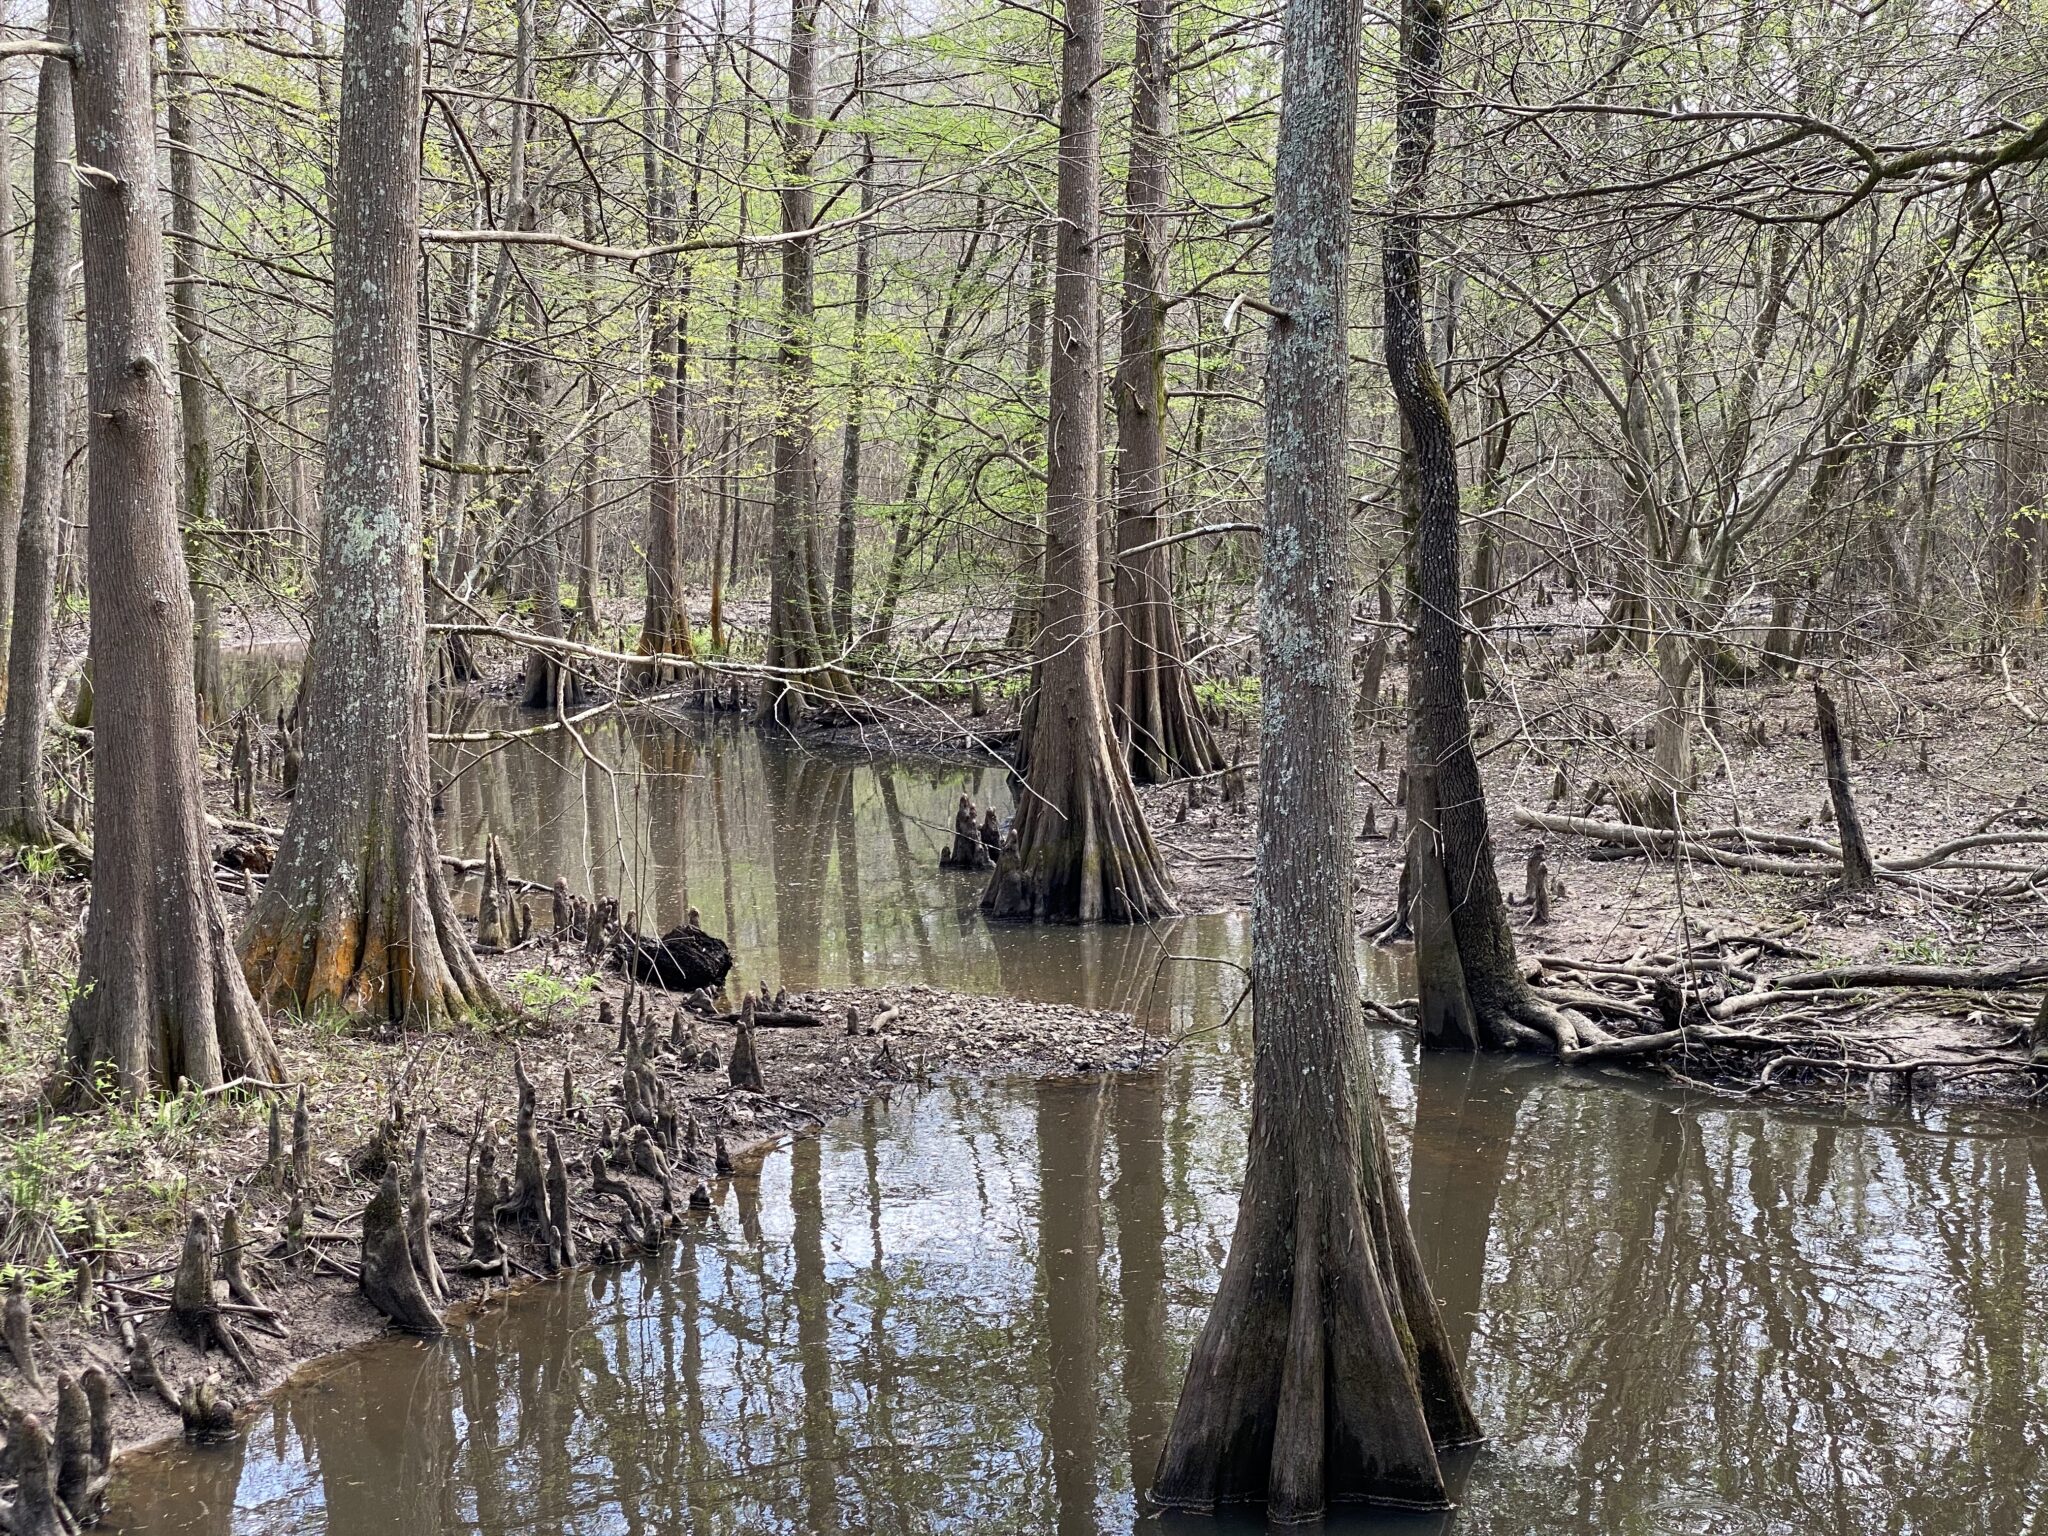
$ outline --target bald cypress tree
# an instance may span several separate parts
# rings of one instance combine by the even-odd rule
[[[1358,13],[1348,0],[1288,0],[1272,246],[1272,328],[1266,385],[1267,465],[1260,614],[1262,729],[1252,968],[1257,1017],[1250,1151],[1235,1233],[1213,1308],[1197,1341],[1152,1493],[1164,1505],[1195,1508],[1263,1500],[1275,1520],[1309,1519],[1331,1503],[1369,1501],[1439,1507],[1446,1500],[1436,1447],[1478,1438],[1477,1425],[1412,1241],[1380,1125],[1361,1015],[1351,902],[1353,880],[1346,469],[1346,281],[1353,168]]]
[[[1099,565],[1099,283],[1096,266],[1102,31],[1100,0],[1067,0],[1062,64],[1056,256],[1048,414],[1045,549],[1032,700],[1026,732],[1026,782],[1015,825],[981,904],[994,917],[1044,921],[1146,921],[1175,911],[1163,864],[1137,803],[1129,768],[1115,745],[1103,678]]]
[[[274,1079],[282,1066],[235,957],[204,823],[194,689],[192,604],[178,528],[178,451],[165,337],[165,255],[152,104],[149,0],[93,0],[73,13],[76,140],[85,299],[90,497],[87,560],[91,615],[89,653],[95,681],[93,780],[96,850],[91,909],[81,950],[79,990],[69,1014],[67,1055],[80,1082],[133,1098],[184,1078],[203,1089],[242,1074]]]
[[[416,133],[421,100],[421,10],[416,0],[350,0],[345,17],[339,135],[332,185],[335,270],[350,277],[335,285],[334,348],[318,608],[309,656],[303,767],[280,852],[243,941],[243,961],[258,992],[272,1003],[308,1008],[325,1005],[419,1024],[496,1002],[439,875],[428,764],[418,401],[419,158]]]

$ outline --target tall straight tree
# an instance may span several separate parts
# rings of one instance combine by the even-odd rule
[[[1359,38],[1356,0],[1288,0],[1283,18],[1283,94],[1275,170],[1271,265],[1272,328],[1266,378],[1267,462],[1259,620],[1262,666],[1261,764],[1252,966],[1257,1015],[1251,1143],[1235,1233],[1214,1306],[1197,1340],[1152,1494],[1164,1504],[1192,1508],[1263,1499],[1276,1520],[1308,1519],[1333,1502],[1373,1501],[1440,1507],[1446,1499],[1435,1448],[1478,1438],[1477,1425],[1412,1241],[1381,1128],[1361,1016],[1351,907],[1353,738],[1350,725],[1346,296]]]
[[[96,683],[93,782],[98,857],[66,1052],[80,1085],[135,1098],[183,1078],[204,1089],[243,1074],[274,1080],[282,1064],[234,955],[203,816],[194,684],[191,598],[179,537],[172,371],[164,355],[164,246],[152,110],[149,0],[93,0],[74,14],[77,174],[80,185],[91,482],[87,552],[91,616],[89,655]]]
[[[1168,258],[1171,19],[1171,0],[1138,0],[1126,194],[1120,355],[1114,390],[1117,429],[1116,496],[1115,622],[1108,635],[1106,670],[1118,740],[1136,781],[1155,784],[1180,775],[1204,774],[1223,764],[1193,697],[1172,592],[1171,546],[1163,543],[1170,515],[1166,435],[1166,335]]]
[[[687,615],[681,535],[679,326],[686,308],[676,284],[677,260],[671,253],[655,257],[650,281],[648,367],[653,386],[648,395],[649,494],[646,539],[646,592],[639,648],[647,655],[690,655],[693,644]],[[650,28],[642,59],[643,179],[651,237],[658,244],[676,239],[678,206],[675,164],[680,147],[680,16],[672,13],[661,28]],[[664,43],[657,53],[657,35]]]
[[[75,149],[69,60],[45,56],[40,68],[33,161],[35,243],[31,257],[27,296],[28,420],[21,519],[16,542],[14,595],[7,653],[8,703],[0,723],[0,834],[40,846],[51,841],[53,832],[45,800],[43,740],[48,718],[58,526],[64,488],[70,392],[67,302],[78,241],[71,164]],[[69,0],[53,0],[47,25],[50,41],[69,43]]]
[[[0,314],[9,318],[0,323],[0,652],[4,652],[13,611],[18,537],[25,475],[23,433],[21,342],[12,318],[20,302],[14,238],[0,235]],[[5,113],[10,93],[6,79],[0,78],[0,208],[13,209],[15,135]],[[5,679],[0,677],[0,706],[6,702]]]
[[[422,6],[419,0],[350,0],[345,16],[339,133],[331,185],[337,282],[318,611],[309,655],[303,768],[277,861],[249,924],[242,951],[249,977],[266,1001],[309,1009],[323,1005],[423,1025],[448,1015],[497,1005],[439,875],[428,764],[419,433],[418,313]]]
[[[817,0],[793,0],[788,45],[779,191],[781,276],[772,457],[768,665],[782,671],[763,682],[761,718],[787,723],[796,700],[836,686],[830,674],[821,671],[831,630],[828,592],[822,579],[815,462],[816,408],[814,340],[815,215],[814,164],[818,141],[816,59]]]
[[[1412,557],[1416,620],[1410,659],[1411,722],[1408,749],[1411,790],[1410,870],[1423,1043],[1476,1049],[1507,1047],[1530,1028],[1552,1035],[1567,1053],[1578,1043],[1574,1019],[1536,996],[1520,971],[1496,870],[1483,784],[1473,748],[1463,661],[1465,635],[1456,432],[1430,354],[1423,304],[1423,212],[1435,134],[1446,28],[1444,0],[1405,0],[1395,146],[1382,258],[1386,364],[1405,428],[1413,521]]]
[[[1175,911],[1162,861],[1138,806],[1129,771],[1114,742],[1103,685],[1099,557],[1097,197],[1100,167],[1098,97],[1103,78],[1101,0],[1067,0],[1062,58],[1055,274],[1049,387],[1046,536],[1034,687],[1026,734],[1026,779],[1012,836],[1005,845],[981,905],[992,917],[1040,921],[1146,921]]]
[[[172,307],[182,449],[181,510],[194,613],[194,659],[197,702],[203,721],[215,718],[222,689],[219,627],[208,558],[212,484],[212,454],[205,346],[204,282],[197,233],[199,200],[198,157],[192,144],[196,128],[184,0],[171,0],[166,9],[166,123],[170,150]]]

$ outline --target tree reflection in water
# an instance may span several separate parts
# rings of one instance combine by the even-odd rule
[[[1150,1530],[1139,1496],[1230,1233],[1243,1148],[1249,1025],[1228,966],[1158,962],[1162,952],[1241,957],[1243,917],[1193,919],[1160,933],[989,930],[935,859],[962,773],[817,759],[769,762],[759,737],[737,735],[694,750],[636,750],[625,781],[525,747],[462,773],[445,797],[466,853],[498,829],[519,872],[551,880],[547,861],[582,861],[578,884],[639,894],[667,922],[685,895],[737,935],[745,968],[789,981],[910,980],[1124,1007],[1145,991],[1144,1023],[1185,1040],[1151,1075],[1031,1084],[948,1081],[868,1107],[718,1189],[714,1217],[660,1259],[534,1291],[439,1344],[393,1342],[321,1371],[258,1411],[244,1442],[215,1451],[171,1450],[124,1467],[109,1528],[154,1533],[890,1532]],[[2048,1380],[2038,1319],[2048,1307],[2048,1138],[1990,1117],[1805,1114],[1682,1099],[1622,1078],[1565,1075],[1541,1064],[1414,1059],[1402,1040],[1374,1037],[1418,1239],[1493,1440],[1459,1467],[1461,1506],[1440,1520],[1347,1516],[1330,1530],[1501,1536],[1547,1533],[2026,1533],[2042,1529]],[[668,826],[622,838],[636,776]],[[1374,956],[1368,983],[1392,992],[1400,981]]]

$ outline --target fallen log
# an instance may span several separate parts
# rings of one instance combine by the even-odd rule
[[[1750,872],[1809,878],[1840,877],[1841,848],[1825,840],[1784,833],[1721,828],[1690,835],[1662,828],[1539,811],[1517,805],[1512,814],[1516,824],[1533,829],[1587,837],[1597,841],[1659,853],[1679,853],[1706,862]],[[1878,876],[1893,878],[1937,867],[1962,852],[1990,846],[2048,845],[2048,832],[1975,833],[1918,853],[1874,861]],[[1730,839],[1742,839],[1752,846],[1818,854],[1817,861],[1778,857],[1719,846]],[[1967,867],[2004,872],[2033,873],[2034,866],[1974,863]]]
[[[1848,965],[1771,977],[1768,984],[1771,991],[1821,991],[1870,988],[1923,988],[1937,990],[1997,991],[2019,989],[2048,979],[2048,956],[1979,967],[1908,964],[1880,962]]]

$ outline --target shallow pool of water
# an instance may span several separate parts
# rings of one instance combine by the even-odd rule
[[[720,1187],[714,1217],[659,1259],[530,1291],[436,1344],[394,1340],[323,1368],[258,1409],[243,1441],[217,1450],[170,1449],[123,1465],[110,1529],[160,1533],[1123,1532],[1155,1529],[1141,1498],[1231,1231],[1245,1136],[1250,1032],[1232,966],[1160,956],[1242,957],[1243,917],[1198,918],[1146,934],[988,929],[973,884],[935,869],[952,802],[973,774],[803,756],[737,733],[656,742],[618,728],[619,779],[521,743],[490,774],[452,776],[446,832],[466,848],[495,826],[517,872],[629,890],[667,922],[691,902],[734,935],[744,970],[790,983],[907,980],[1124,1007],[1183,1043],[1156,1072],[1114,1078],[942,1083],[869,1106]],[[1501,1536],[1553,1533],[2021,1533],[2044,1528],[2048,1137],[1999,1116],[1778,1110],[1683,1098],[1626,1077],[1569,1075],[1541,1063],[1416,1058],[1407,1041],[1378,1033],[1372,1044],[1417,1234],[1492,1440],[1453,1466],[1458,1508],[1443,1517],[1346,1514],[1330,1530]]]

